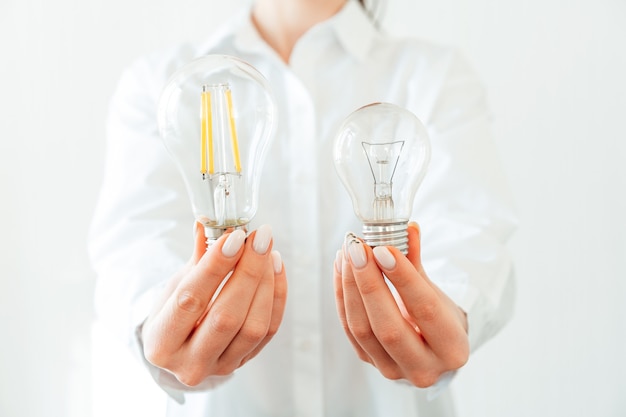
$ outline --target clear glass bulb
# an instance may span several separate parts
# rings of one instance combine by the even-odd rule
[[[340,128],[334,144],[334,162],[338,175],[350,195],[355,213],[363,224],[363,237],[366,243],[371,246],[391,245],[396,247],[405,254],[408,252],[408,239],[407,228],[417,190],[426,173],[430,158],[430,143],[426,129],[419,119],[409,111],[391,103],[373,103],[356,110],[345,119]]]
[[[210,245],[229,228],[240,228],[244,229],[256,213],[258,207],[260,178],[263,162],[274,132],[276,109],[274,98],[268,83],[261,73],[249,64],[237,58],[224,55],[209,55],[190,62],[173,74],[163,90],[158,107],[158,127],[166,146],[175,161],[184,179],[196,220],[204,225],[207,241]]]

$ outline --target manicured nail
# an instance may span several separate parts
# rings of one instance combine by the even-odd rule
[[[274,271],[277,275],[281,272],[283,267],[282,263],[282,259],[280,253],[275,250],[271,252],[271,254],[273,263]]]
[[[394,269],[396,265],[396,261],[393,255],[386,246],[378,246],[373,249],[374,256],[380,265],[385,269],[390,270]]]
[[[272,237],[272,228],[268,225],[263,225],[258,228],[254,237],[253,246],[254,251],[259,254],[265,254],[270,244]]]
[[[347,254],[349,243],[354,240],[359,240],[357,236],[353,233],[351,232],[347,232],[344,237],[344,241],[342,247],[342,251]]]
[[[367,264],[367,259],[365,251],[363,244],[360,240],[354,239],[349,242],[347,246],[349,255],[352,263],[354,267],[358,269],[363,267]]]
[[[418,223],[414,222],[409,222],[408,226],[411,227],[412,227],[417,230],[420,241],[421,239],[421,230]]]
[[[340,250],[338,250],[336,254],[335,263],[334,261],[335,270],[339,273],[343,272],[342,271],[343,252]]]
[[[238,253],[242,246],[246,238],[246,234],[243,230],[239,229],[229,234],[227,238],[222,247],[222,254],[227,257],[233,257]]]
[[[348,243],[353,240],[358,240],[358,236],[352,232],[347,232],[344,238],[344,244],[347,246]]]

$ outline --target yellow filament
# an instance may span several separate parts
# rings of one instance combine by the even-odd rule
[[[241,173],[241,166],[239,150],[238,142],[235,123],[233,115],[232,100],[231,90],[228,88],[225,92],[226,100],[227,98],[228,114],[229,119],[233,154],[235,168],[237,173]]]
[[[207,173],[207,163],[206,159],[207,145],[207,102],[206,97],[208,93],[204,91],[201,94],[201,157],[201,172],[203,175]]]
[[[201,173],[204,174],[208,173],[213,175],[214,171],[213,145],[212,130],[212,126],[211,103],[210,92],[204,90],[201,95],[201,169]],[[208,170],[207,167],[207,154],[208,156]]]

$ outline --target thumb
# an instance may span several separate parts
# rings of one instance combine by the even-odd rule
[[[418,224],[414,222],[410,222],[407,228],[408,236],[408,241],[409,247],[407,257],[409,260],[415,267],[418,271],[421,270],[421,232]]]
[[[192,264],[196,264],[204,254],[206,252],[207,248],[206,238],[203,225],[199,222],[195,222],[194,229],[194,251],[191,260]]]

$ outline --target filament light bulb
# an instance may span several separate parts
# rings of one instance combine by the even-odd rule
[[[272,92],[267,81],[259,71],[249,64],[237,58],[224,55],[210,55],[192,61],[174,73],[166,85],[159,100],[158,113],[159,130],[167,148],[175,161],[184,179],[196,220],[204,225],[207,241],[209,245],[230,228],[240,228],[244,229],[256,213],[258,206],[260,177],[263,163],[274,132],[276,108]]]
[[[426,173],[430,158],[430,144],[426,129],[418,118],[410,111],[390,103],[373,103],[356,110],[344,120],[336,137],[333,154],[336,170],[351,198],[355,213],[363,225],[363,237],[366,243],[371,246],[391,245],[396,247],[404,253],[408,253],[408,240],[407,227],[413,207],[416,192]]]

